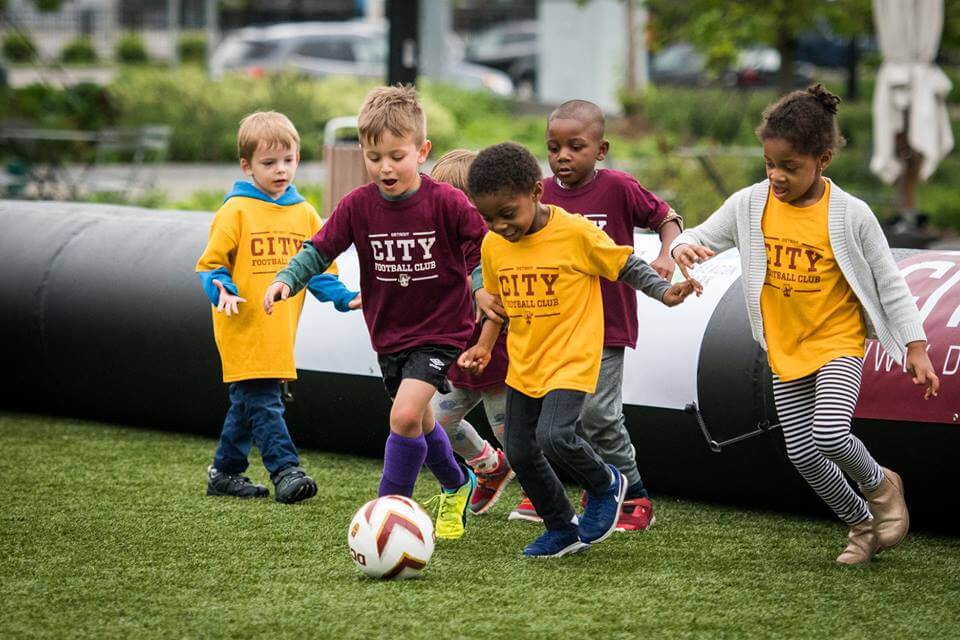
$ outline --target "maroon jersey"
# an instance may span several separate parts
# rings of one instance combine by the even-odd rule
[[[593,180],[585,185],[574,189],[566,189],[560,186],[553,177],[544,179],[543,203],[557,205],[571,213],[579,213],[593,222],[610,236],[616,244],[634,247],[634,227],[657,230],[670,211],[668,204],[641,186],[633,176],[624,172],[600,168]],[[605,320],[604,346],[628,346],[635,349],[638,335],[637,303],[636,292],[625,284],[601,279],[601,287]]]
[[[479,264],[481,240],[487,230],[481,216],[461,191],[423,175],[420,190],[405,200],[393,201],[383,198],[374,183],[359,187],[345,196],[311,242],[323,257],[333,259],[353,244],[358,253],[363,313],[374,350],[383,355],[425,345],[444,345],[463,349],[474,329],[468,274]]]

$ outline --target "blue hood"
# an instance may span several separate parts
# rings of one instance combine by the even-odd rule
[[[298,192],[293,184],[289,185],[281,196],[275,200],[271,198],[250,181],[243,180],[239,180],[234,183],[233,189],[224,197],[224,203],[232,197],[245,197],[257,199],[273,204],[284,206],[289,206],[306,201]]]

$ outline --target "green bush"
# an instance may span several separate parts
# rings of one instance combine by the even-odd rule
[[[135,68],[122,71],[110,87],[121,114],[120,124],[131,126],[160,123],[173,126],[169,155],[173,161],[233,161],[236,157],[236,132],[239,121],[252,111],[272,109],[285,113],[296,125],[301,137],[301,154],[303,161],[319,157],[324,125],[330,117],[355,114],[372,83],[346,78],[332,78],[321,81],[306,79],[294,74],[271,74],[263,78],[253,78],[244,74],[227,75],[221,82],[210,82],[201,68],[187,66],[172,72],[164,69]],[[455,138],[456,124],[452,116],[428,94],[423,101],[431,137],[439,148],[449,148]]]
[[[715,89],[684,89],[651,87],[640,94],[620,96],[625,112],[643,120],[656,132],[671,132],[683,145],[711,143],[727,145],[743,145],[756,143],[753,131],[758,123],[764,106],[775,98],[774,93],[763,91],[739,91]]]
[[[115,55],[118,62],[130,64],[141,64],[149,61],[149,56],[143,39],[137,33],[126,33],[121,36],[117,42],[115,50]]]
[[[93,130],[116,124],[118,113],[108,89],[93,83],[79,83],[64,89],[55,88],[50,85],[40,83],[10,90],[6,104],[6,111],[9,117],[30,122],[38,127]]]
[[[79,37],[67,43],[61,51],[60,58],[62,62],[70,64],[88,64],[97,62],[98,58],[97,53],[90,39],[85,37]]]
[[[29,36],[16,33],[10,33],[4,37],[2,44],[3,55],[8,61],[16,63],[21,62],[27,62],[31,60],[35,54],[36,48]]]
[[[199,32],[193,31],[191,32],[185,32],[179,35],[177,46],[179,60],[184,63],[188,63],[206,65],[206,50],[207,48],[205,34],[201,31]]]

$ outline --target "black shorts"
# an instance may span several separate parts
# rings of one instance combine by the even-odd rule
[[[402,380],[406,378],[421,380],[434,386],[442,393],[448,393],[450,388],[446,378],[447,371],[462,351],[454,347],[435,345],[426,345],[394,353],[378,355],[378,360],[385,386],[391,399],[395,398]]]

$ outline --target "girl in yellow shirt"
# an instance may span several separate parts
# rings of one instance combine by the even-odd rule
[[[722,249],[738,246],[743,267],[744,293],[754,336],[767,351],[773,375],[774,398],[789,458],[799,472],[849,529],[847,546],[836,560],[842,564],[866,563],[879,551],[897,546],[907,533],[909,521],[900,475],[881,467],[849,429],[859,392],[866,336],[865,316],[870,318],[882,347],[908,371],[916,384],[926,386],[925,398],[936,396],[939,384],[926,350],[926,339],[918,310],[895,263],[874,214],[865,203],[850,196],[822,175],[832,160],[834,151],[842,142],[836,119],[838,98],[818,85],[786,95],[765,110],[757,134],[762,144],[768,180],[734,194],[708,221],[676,238],[670,250],[683,272]],[[864,499],[846,480],[844,472],[858,483]]]
[[[468,178],[469,194],[492,232],[487,234],[480,249],[484,291],[499,297],[509,323],[505,440],[508,460],[548,530],[523,550],[525,556],[556,557],[579,552],[611,535],[627,486],[616,466],[605,464],[587,442],[576,434],[575,426],[586,394],[594,392],[600,367],[604,324],[599,278],[622,281],[671,307],[681,302],[700,285],[690,281],[671,286],[629,248],[616,245],[610,237],[585,218],[539,203],[542,192],[540,164],[526,148],[514,143],[503,143],[483,150],[472,163]],[[477,345],[465,351],[457,364],[477,374],[485,368],[501,326],[489,321],[483,328]],[[579,521],[547,458],[562,468],[587,491],[587,505]]]

